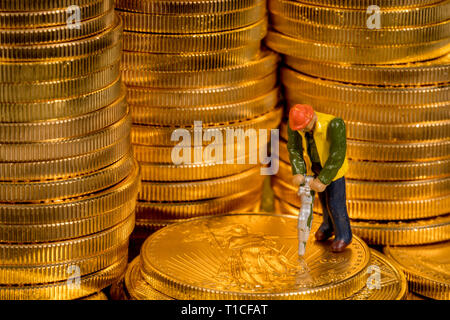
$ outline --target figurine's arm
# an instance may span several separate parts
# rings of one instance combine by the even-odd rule
[[[318,177],[321,182],[326,185],[330,184],[335,177],[345,161],[347,144],[346,143],[346,129],[344,121],[340,118],[335,118],[330,122],[328,130],[328,134],[330,139],[330,151],[329,156]]]
[[[288,140],[287,147],[289,154],[290,161],[292,169],[292,173],[294,176],[298,174],[304,175],[306,172],[306,166],[303,157],[303,153],[302,138],[298,132],[291,129],[288,124]]]

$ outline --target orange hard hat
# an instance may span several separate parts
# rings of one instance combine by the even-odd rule
[[[306,127],[314,117],[314,111],[312,107],[313,106],[307,105],[298,104],[293,106],[290,110],[289,115],[289,125],[291,129],[296,131],[305,129]]]

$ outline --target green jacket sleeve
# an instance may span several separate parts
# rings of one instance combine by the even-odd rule
[[[327,185],[331,183],[344,163],[346,155],[346,129],[344,121],[340,118],[335,118],[330,122],[328,130],[328,139],[330,139],[330,150],[329,157],[326,162],[318,177],[321,182]]]
[[[288,124],[288,140],[287,147],[289,154],[290,161],[292,169],[292,175],[301,174],[306,174],[306,166],[303,157],[303,153],[302,138],[298,132],[291,129]]]

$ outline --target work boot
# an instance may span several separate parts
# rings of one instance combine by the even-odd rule
[[[332,244],[331,247],[332,252],[339,253],[343,252],[347,246],[351,244],[351,241],[348,243],[343,240],[335,239]]]
[[[323,223],[316,232],[315,235],[316,240],[319,241],[325,241],[329,239],[333,234],[333,233],[332,229],[328,227],[324,227]]]

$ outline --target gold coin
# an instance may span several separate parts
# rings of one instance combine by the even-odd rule
[[[154,289],[146,282],[141,273],[140,262],[140,257],[136,257],[129,265],[125,275],[125,279],[124,280],[126,289],[130,296],[130,300],[175,300],[166,295]]]
[[[52,0],[40,1],[18,0],[13,1],[7,0],[0,0],[0,11],[14,11],[12,12],[19,11],[42,11],[53,10],[66,7],[73,5],[73,0]],[[77,5],[81,6],[89,4],[96,0],[77,0]]]
[[[2,162],[44,161],[71,157],[96,151],[111,145],[130,134],[131,120],[129,113],[120,120],[108,127],[85,136],[73,138],[59,139],[44,141],[39,141],[26,143],[6,144],[0,144],[2,150]]]
[[[79,78],[103,69],[113,64],[120,59],[121,55],[122,43],[119,41],[111,46],[97,52],[97,54],[77,57],[70,59],[53,59],[49,61],[36,61],[28,62],[24,61],[18,62],[0,62],[0,83],[11,83],[34,82],[37,86],[37,82],[50,81]]]
[[[14,11],[0,12],[0,28],[6,29],[9,28],[15,29],[22,28],[27,28],[46,27],[62,25],[66,25],[73,12],[69,8],[59,7],[52,10],[43,11],[45,10],[33,11]],[[114,0],[108,0],[104,1],[100,0],[93,0],[78,6],[80,14],[83,20],[88,20],[105,13],[114,7]]]
[[[390,142],[404,143],[408,141],[413,142],[418,142],[425,141],[436,142],[436,140],[446,140],[450,135],[450,120],[446,120],[429,122],[423,122],[403,124],[376,124],[353,121],[345,121],[347,137],[348,139],[387,143]],[[287,141],[287,128],[284,122],[281,126],[281,136]]]
[[[346,201],[349,217],[356,220],[380,220],[384,221],[401,220],[407,220],[429,218],[447,214],[450,203],[450,194],[442,196],[427,199],[409,200],[371,200],[349,199],[348,196]],[[272,183],[273,190],[276,197],[297,207],[301,206],[300,199],[295,188],[282,180],[273,178]],[[317,197],[314,203],[314,209],[318,212],[322,212],[320,202]]]
[[[338,255],[331,252],[328,245],[311,240],[304,259],[298,259],[297,220],[288,216],[281,216],[265,214],[236,214],[209,218],[194,219],[170,226],[154,234],[146,240],[141,251],[142,274],[145,280],[158,291],[178,299],[340,299],[352,295],[363,287],[367,278],[366,273],[370,255],[367,246],[356,236],[347,251]],[[178,266],[181,262],[183,266],[180,272]],[[329,270],[341,270],[336,273]],[[178,259],[182,253],[183,259]]]
[[[97,110],[93,112],[76,117],[45,121],[18,123],[0,123],[0,142],[7,143],[29,142],[80,137],[103,129],[117,122],[125,116],[128,111],[126,100],[126,92],[123,91],[119,99],[110,105]]]
[[[206,2],[202,0],[185,1],[183,0],[116,0],[116,8],[122,10],[152,14],[163,14],[167,15],[174,14],[178,15],[195,14],[205,14],[205,15],[239,10],[254,6],[261,0],[242,0],[238,1],[232,0],[216,0],[213,2]]]
[[[159,88],[185,88],[183,89],[192,88],[219,86],[228,85],[262,78],[267,75],[276,71],[279,60],[279,56],[269,51],[263,51],[257,58],[242,64],[226,67],[201,71],[176,71],[170,72],[164,71],[162,72],[150,70],[144,65],[138,66],[137,68],[124,66],[122,70],[123,81],[130,86],[145,86]]]
[[[302,0],[303,3],[312,4],[318,6],[322,6],[336,8],[343,8],[362,9],[366,10],[369,6],[373,5],[373,0],[347,0],[338,2],[331,0]],[[429,5],[436,4],[442,0],[400,0],[393,2],[389,0],[378,0],[376,3],[383,8],[397,8],[406,9],[410,7],[416,7]]]
[[[249,184],[256,185],[262,185],[264,178],[260,173],[261,168],[257,167],[234,175],[223,178],[199,181],[163,183],[164,182],[142,182],[141,190],[138,199],[144,201],[189,201],[215,198],[222,197],[241,192],[247,189]]]
[[[108,12],[96,17],[86,20],[80,21],[78,27],[73,27],[71,24],[67,23],[65,25],[40,28],[18,29],[0,29],[0,43],[4,46],[31,45],[37,45],[75,41],[87,37],[93,36],[98,33],[105,30],[112,25],[115,19],[115,14],[114,10],[109,10]]]
[[[125,242],[92,256],[84,257],[66,262],[54,264],[50,261],[46,265],[32,266],[0,266],[0,282],[1,286],[8,285],[32,285],[62,281],[67,281],[73,274],[74,268],[78,267],[80,272],[79,275],[84,276],[101,270],[117,262],[127,256],[128,248],[128,239]]]
[[[416,245],[441,242],[450,240],[450,215],[443,216],[426,219],[403,221],[374,221],[352,220],[350,221],[353,233],[360,237],[370,245]],[[275,212],[283,214],[290,214],[295,215],[299,213],[299,208],[291,205],[286,202],[275,199]]]
[[[83,298],[80,299],[83,300],[100,301],[104,301],[108,300],[108,298],[105,293],[101,292],[98,293],[94,294],[93,294]]]
[[[78,156],[67,158],[44,161],[22,162],[0,162],[0,181],[29,181],[59,179],[67,179],[71,177],[78,176],[96,171],[118,161],[125,156],[131,147],[130,137],[126,136],[117,142],[111,145],[96,151]]]
[[[355,8],[355,2],[351,2],[351,7],[341,7],[344,2],[335,2],[326,4],[334,8],[331,7],[305,3],[306,1],[302,3],[296,1],[278,0],[268,0],[269,8],[270,12],[288,18],[300,21],[304,19],[309,22],[321,25],[343,26],[357,28],[367,28],[367,21],[369,17],[367,9],[372,4],[359,8]],[[407,8],[399,6],[395,8],[386,9],[386,5],[392,6],[399,2],[390,2],[383,5],[382,10],[378,11],[383,28],[394,28],[412,26],[422,26],[440,22],[448,19],[448,12],[450,5],[449,1],[441,1],[437,0],[430,4]]]
[[[51,58],[55,59],[60,58],[64,59],[89,55],[107,48],[121,40],[122,34],[122,23],[120,19],[116,17],[110,27],[102,32],[94,36],[81,39],[74,41],[51,44],[36,45],[32,44],[28,45],[14,46],[0,44],[0,61],[16,62],[25,60],[27,62],[38,60],[43,61]]]
[[[55,180],[32,182],[0,182],[0,198],[2,202],[11,203],[23,203],[60,200],[69,199],[93,193],[105,189],[114,185],[126,178],[138,165],[130,152],[125,157],[113,164],[98,171],[64,180]]]
[[[39,225],[47,225],[87,219],[97,216],[104,212],[110,212],[123,205],[131,199],[136,198],[140,185],[140,180],[139,169],[137,166],[124,180],[110,188],[91,194],[68,201],[48,202],[33,204],[10,204],[2,203],[0,206],[0,224],[26,225],[30,224]]]
[[[389,87],[385,87],[354,85],[337,82],[310,77],[287,68],[281,69],[281,79],[287,90],[301,90],[303,94],[315,97],[319,97],[323,96],[333,100],[349,103],[380,105],[386,105],[408,106],[448,102],[450,99],[450,85],[446,84],[438,85],[427,87],[407,87],[403,88]]]
[[[233,212],[242,212],[250,205],[258,203],[261,198],[261,186],[257,184],[257,186],[245,191],[227,196],[218,198],[185,202],[143,202],[139,201],[136,206],[136,220],[171,220],[184,219],[202,216],[223,214]]]
[[[265,17],[266,13],[266,5],[265,1],[259,1],[253,6],[231,11],[224,11],[216,13],[204,14],[189,14],[183,15],[153,14],[141,13],[117,10],[124,23],[124,29],[128,31],[143,32],[177,34],[189,34],[213,32],[230,30],[244,27],[257,22]]]
[[[107,87],[113,83],[118,81],[120,76],[120,69],[119,60],[114,64],[94,73],[78,78],[63,80],[58,80],[46,82],[8,83],[0,83],[0,92],[2,95],[0,102],[11,103],[22,103],[47,100],[62,99],[86,94]]]
[[[271,22],[274,29],[285,35],[307,41],[350,46],[366,47],[389,46],[423,43],[443,40],[450,36],[450,20],[440,22],[424,26],[416,25],[412,26],[391,28],[370,29],[366,27],[351,28],[345,21],[340,25],[323,25],[303,20],[294,19],[272,12],[271,15]]]
[[[217,125],[225,123],[240,121],[247,119],[251,119],[268,112],[276,107],[278,103],[280,93],[278,87],[266,93],[253,99],[228,104],[212,105],[202,107],[194,106],[180,106],[176,107],[158,106],[137,105],[131,104],[130,107],[134,124],[141,124],[167,126],[191,126],[196,121],[201,121],[206,125]]]
[[[236,48],[245,45],[249,45],[253,43],[259,42],[263,39],[267,32],[268,22],[266,17],[258,22],[246,27],[227,31],[212,33],[204,33],[191,35],[179,34],[140,33],[124,31],[124,50],[129,51],[160,53],[208,52],[225,49],[228,48]]]
[[[444,242],[442,243],[429,245],[405,247],[386,247],[384,250],[386,254],[398,263],[408,279],[410,290],[423,296],[434,299],[450,300],[450,264],[449,260],[450,252],[450,242]]]
[[[294,104],[307,104],[314,106],[314,110],[324,113],[331,114],[349,121],[370,123],[379,124],[397,124],[418,123],[430,121],[440,121],[447,120],[450,112],[450,102],[445,102],[421,105],[404,106],[386,105],[366,104],[350,103],[332,100],[325,97],[313,97],[291,90],[285,92],[288,107],[286,113]]]
[[[449,82],[448,76],[450,69],[450,53],[444,56],[424,62],[415,62],[406,64],[384,65],[361,65],[320,62],[300,59],[288,56],[285,57],[286,64],[295,70],[314,77],[327,79],[335,81],[346,82],[357,84],[392,86],[419,85],[430,85],[438,83],[445,83]],[[450,1],[446,3],[450,8]]]
[[[175,146],[179,145],[179,141],[172,141],[172,135],[175,130],[185,130],[190,136],[190,146],[195,146],[200,143],[195,143],[194,138],[194,130],[199,131],[193,127],[180,128],[174,127],[161,127],[155,126],[133,125],[131,135],[133,144],[152,146]],[[245,121],[231,123],[218,126],[205,127],[202,129],[206,130],[210,129],[218,134],[222,134],[224,146],[232,146],[235,142],[234,137],[232,141],[227,141],[226,134],[227,130],[243,130],[252,129],[256,130],[261,129],[270,129],[277,128],[280,122],[282,112],[282,108],[276,108],[256,118]],[[241,139],[237,139],[237,146],[244,154],[246,149],[246,139],[243,135]],[[202,145],[209,145],[211,141],[202,140]],[[266,134],[270,137],[270,132],[268,131],[259,134]],[[249,140],[255,140],[256,140],[256,136],[252,139],[251,135]]]
[[[39,225],[40,224],[0,224],[0,231],[2,235],[0,242],[7,243],[35,243],[59,241],[77,238],[100,232],[116,225],[123,221],[134,212],[136,204],[137,194],[134,197],[122,205],[110,211],[101,212],[96,216],[81,220],[73,220],[65,222]]]
[[[15,266],[29,266],[40,266],[49,264],[66,263],[75,260],[79,260],[91,256],[97,255],[109,249],[125,242],[129,237],[135,225],[135,215],[133,212],[126,220],[115,226],[106,230],[84,237],[62,241],[45,243],[25,244],[8,244],[0,243],[0,267],[6,266],[10,267]]]
[[[402,300],[406,297],[408,289],[408,284],[405,276],[397,263],[393,261],[389,258],[375,250],[371,248],[370,255],[371,256],[368,269],[369,277],[365,288],[347,299],[350,300]],[[370,277],[370,276],[374,276],[372,282]]]
[[[110,285],[120,277],[125,272],[127,265],[127,257],[100,271],[80,278],[80,284],[79,286],[70,281],[66,281],[30,286],[0,286],[0,298],[7,300],[60,300],[77,299],[97,292],[105,288]]]
[[[150,106],[179,107],[199,107],[213,105],[220,105],[239,102],[253,99],[274,89],[277,83],[277,74],[274,72],[270,73],[271,69],[261,78],[227,85],[196,88],[189,88],[185,89],[179,88],[159,88],[137,87],[129,87],[127,100],[132,106],[136,104]]]
[[[43,121],[51,119],[59,119],[79,116],[88,113],[92,112],[111,104],[118,99],[123,92],[124,86],[118,78],[117,80],[108,86],[99,90],[90,92],[83,95],[71,97],[64,99],[56,99],[40,101],[36,101],[31,103],[4,103],[0,102],[0,116],[1,122],[14,123],[26,122]]]
[[[445,39],[433,42],[392,46],[381,46],[365,47],[347,46],[324,43],[320,43],[292,38],[272,30],[269,30],[265,41],[267,46],[273,50],[282,54],[315,61],[326,61],[332,63],[371,64],[395,64],[422,61],[436,58],[447,54],[450,50],[450,38]]]

